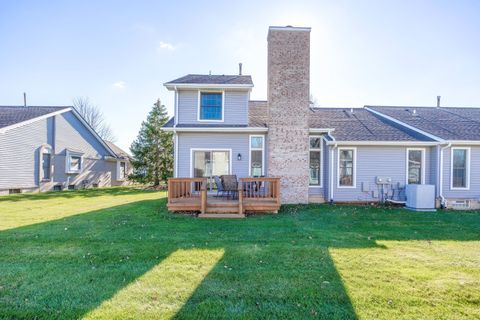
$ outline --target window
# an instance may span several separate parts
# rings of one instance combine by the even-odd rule
[[[338,187],[349,188],[355,188],[355,178],[356,170],[355,166],[356,156],[356,148],[338,148],[338,158],[339,156],[338,165],[339,176],[338,183]]]
[[[43,145],[40,149],[39,154],[40,158],[39,165],[40,163],[39,171],[39,175],[40,181],[49,181],[51,180],[52,172],[52,150],[50,146],[48,145]]]
[[[250,135],[250,149],[249,170],[250,176],[256,177],[264,175],[264,136]]]
[[[228,175],[231,174],[231,149],[225,150],[191,149],[191,154],[192,174],[193,177],[206,177],[211,191],[214,183],[214,176]]]
[[[222,106],[223,102],[223,92],[200,92],[199,103],[199,120],[216,121],[223,121],[223,110]]]
[[[127,166],[125,161],[117,161],[117,180],[120,181],[125,180],[127,173]]]
[[[420,184],[424,183],[425,161],[425,156],[424,158],[425,150],[423,149],[407,149],[407,184]]]
[[[321,137],[317,136],[318,137],[310,137],[309,144],[310,148],[309,154],[310,152],[309,161],[309,182],[310,186],[322,186],[322,144]]]
[[[470,177],[470,167],[470,148],[451,148],[451,189],[469,189]]]
[[[67,150],[66,153],[66,173],[79,173],[82,169],[83,163],[82,165],[83,159],[83,155],[80,153]]]

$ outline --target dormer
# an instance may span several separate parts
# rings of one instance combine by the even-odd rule
[[[253,86],[251,76],[247,75],[210,75],[190,74],[164,84],[167,89],[175,92],[175,125],[192,125],[196,126],[201,125],[248,125],[248,106],[249,96]]]

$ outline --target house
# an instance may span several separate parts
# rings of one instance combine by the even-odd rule
[[[119,148],[102,140],[98,135],[72,107],[0,106],[0,194],[15,193],[30,191],[44,191],[120,185],[128,183],[126,179],[129,168],[129,158]]]
[[[240,72],[236,75],[205,75],[191,74],[165,83],[165,87],[175,93],[174,117],[163,127],[174,133],[175,156],[174,173],[176,178],[206,178],[211,182],[216,175],[234,174],[240,177],[280,177],[281,203],[338,202],[364,202],[405,199],[405,186],[409,184],[427,184],[435,186],[437,206],[476,208],[480,207],[480,108],[406,107],[366,106],[362,108],[315,108],[310,105],[310,28],[270,27],[268,34],[268,101],[252,101],[248,98],[254,85],[251,77]]]

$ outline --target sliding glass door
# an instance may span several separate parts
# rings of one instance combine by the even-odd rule
[[[193,150],[193,156],[192,167],[194,177],[205,177],[208,179],[210,191],[212,189],[213,181],[214,176],[226,175],[230,174],[230,163],[231,155],[229,150]]]

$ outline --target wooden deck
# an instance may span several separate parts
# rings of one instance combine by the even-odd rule
[[[167,206],[170,211],[177,212],[192,212],[199,213],[199,217],[214,218],[236,218],[245,217],[245,214],[249,213],[270,212],[277,213],[280,207],[279,178],[241,178],[238,184],[237,197],[233,199],[225,197],[218,197],[212,194],[208,194],[206,186],[207,179],[203,178],[173,178],[168,180],[168,202]]]

